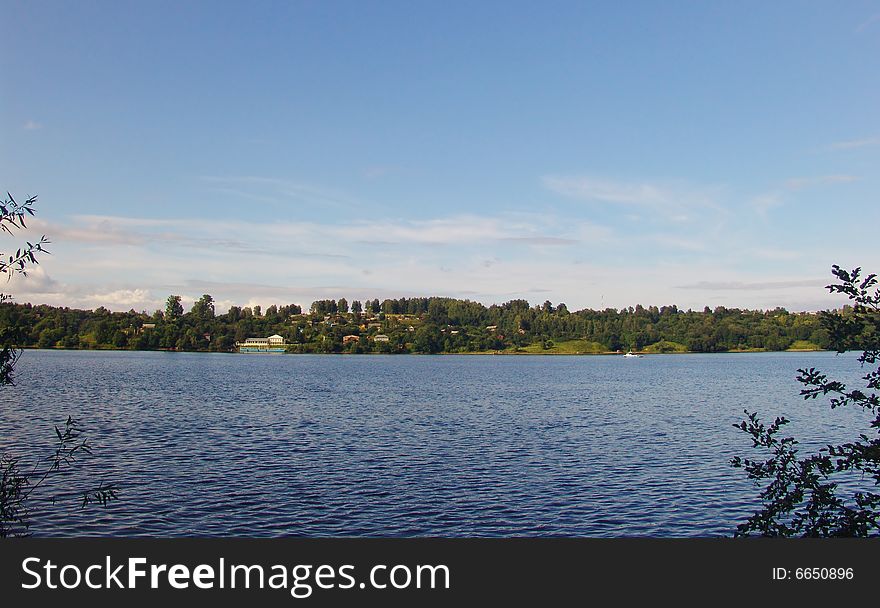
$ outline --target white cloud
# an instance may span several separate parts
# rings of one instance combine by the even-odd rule
[[[376,221],[370,220],[336,226],[323,226],[318,229],[332,234],[337,238],[367,242],[449,245],[479,241],[485,239],[498,239],[510,236],[509,230],[499,219],[475,216],[460,216],[456,217],[421,221],[399,220]]]
[[[27,276],[14,275],[7,280],[8,287],[3,288],[5,292],[15,291],[17,286],[26,282],[28,290],[32,293],[53,293],[57,291],[60,286],[57,281],[50,277],[44,266],[32,266],[27,269]]]
[[[181,294],[187,308],[204,292],[217,298],[217,310],[224,313],[230,305],[268,305],[296,303],[306,307],[315,299],[344,297],[354,299],[436,295],[474,299],[489,304],[516,298],[564,301],[573,309],[588,307],[676,304],[682,308],[722,305],[730,307],[771,308],[780,305],[795,309],[835,306],[840,302],[824,295],[823,281],[812,279],[762,278],[760,273],[732,275],[726,270],[728,260],[711,255],[689,258],[688,263],[668,264],[660,252],[675,244],[651,242],[636,252],[634,261],[620,260],[616,251],[609,252],[614,262],[572,260],[567,247],[550,247],[560,254],[545,260],[537,256],[510,257],[502,253],[483,255],[478,252],[451,260],[428,256],[408,255],[366,260],[372,273],[365,276],[363,265],[328,266],[293,265],[285,258],[256,265],[247,260],[239,267],[230,267],[228,258],[215,260],[191,259],[183,269],[163,256],[149,261],[142,256],[117,253],[119,268],[75,275],[75,267],[81,266],[78,254],[51,259],[53,276],[66,276],[67,282],[44,281],[38,286],[18,277],[10,289],[17,301],[85,308],[104,306],[113,310],[162,310],[167,294]],[[149,267],[158,264],[163,270],[151,276]]]
[[[691,207],[705,207],[718,208],[717,199],[721,192],[721,187],[715,186],[697,185],[680,180],[668,180],[660,182],[623,181],[591,176],[565,176],[552,175],[541,178],[544,187],[555,193],[565,197],[588,202],[601,202],[650,207],[665,209]]]
[[[662,246],[674,249],[695,252],[707,251],[707,247],[705,243],[695,238],[684,238],[668,235],[655,235],[650,237],[651,241]]]
[[[201,181],[212,186],[212,190],[221,190],[245,198],[269,203],[294,201],[298,204],[309,205],[317,207],[330,207],[351,210],[363,206],[362,202],[340,191],[293,180],[255,176],[201,176]]]
[[[796,251],[783,249],[771,248],[757,248],[748,250],[747,253],[751,254],[754,257],[761,259],[775,261],[787,261],[796,260],[800,258],[802,254]]]
[[[746,281],[700,281],[695,283],[676,286],[679,289],[691,289],[715,291],[721,290],[723,291],[732,290],[755,291],[787,289],[794,289],[804,287],[813,287],[820,289],[829,281],[820,279],[803,279],[793,280],[779,279],[781,280],[771,281],[752,282]]]
[[[643,205],[654,205],[672,202],[673,198],[672,193],[661,187],[650,183],[639,183],[619,182],[593,177],[579,177],[545,176],[542,180],[545,187],[552,191],[565,197],[588,201],[599,201]]]
[[[370,180],[374,180],[382,178],[400,171],[399,167],[387,165],[376,165],[374,166],[366,167],[362,172],[363,177]]]
[[[127,310],[131,308],[151,311],[162,306],[162,300],[154,296],[149,290],[140,288],[115,288],[111,285],[99,285],[63,283],[50,277],[44,264],[29,270],[26,277],[18,275],[10,281],[8,291],[12,294],[15,301],[92,309],[103,306],[112,310]]]
[[[564,301],[572,308],[650,304],[700,308],[705,305],[757,307],[812,305],[823,297],[821,286],[782,286],[780,277],[803,276],[806,267],[821,275],[829,252],[801,251],[779,240],[762,241],[744,214],[696,213],[696,207],[687,209],[687,221],[657,223],[653,208],[644,208],[644,221],[629,225],[625,235],[576,217],[535,214],[461,215],[421,220],[394,218],[351,221],[346,223],[230,221],[198,218],[180,219],[97,216],[74,216],[63,222],[40,221],[33,227],[53,238],[53,256],[47,256],[32,282],[16,282],[10,290],[19,301],[90,308],[103,306],[116,310],[163,308],[167,294],[181,294],[187,306],[204,292],[216,297],[218,312],[232,305],[310,304],[315,299],[344,297],[354,299],[436,295],[474,298],[488,304],[518,298]],[[867,268],[872,260],[860,258]]]
[[[78,215],[63,223],[36,219],[31,228],[51,236],[54,252],[45,263],[55,276],[63,276],[65,284],[21,284],[14,287],[19,300],[82,307],[149,310],[160,307],[169,293],[185,295],[184,302],[209,292],[226,305],[259,302],[262,306],[287,303],[309,304],[312,299],[326,297],[394,297],[435,293],[442,287],[449,296],[459,294],[473,282],[484,283],[485,260],[557,259],[559,252],[575,248],[597,249],[614,237],[608,229],[585,221],[563,221],[535,214],[509,214],[495,217],[468,215],[422,220],[393,219],[353,221],[343,224],[280,222],[234,222],[199,218],[177,219]]]
[[[111,243],[133,245],[162,243],[190,248],[241,250],[275,255],[279,250],[301,256],[347,257],[337,252],[350,243],[385,245],[456,245],[495,242],[528,245],[565,245],[578,243],[578,234],[594,239],[606,237],[609,229],[582,221],[557,227],[535,218],[493,217],[465,215],[427,220],[390,219],[386,220],[362,220],[339,224],[322,224],[311,222],[235,222],[195,219],[162,219],[85,215],[72,216],[74,226],[65,226],[38,220],[33,221],[34,227],[52,236],[53,240],[68,240],[89,243]],[[548,230],[560,229],[561,234],[548,234]],[[303,247],[291,247],[292,242]]]
[[[870,137],[859,139],[834,142],[828,147],[833,150],[840,150],[857,148],[876,145],[880,144],[880,137]]]
[[[535,237],[503,237],[499,240],[515,243],[519,243],[528,245],[543,246],[565,246],[577,244],[577,240],[568,238],[552,237],[543,237],[537,236]]]
[[[130,307],[137,308],[156,301],[148,290],[142,289],[120,289],[108,292],[88,294],[82,297],[81,301],[92,302],[102,302],[105,306],[115,309]]]
[[[43,125],[40,123],[32,120],[28,120],[21,126],[25,130],[38,130],[43,128]]]
[[[880,13],[876,13],[871,15],[863,21],[855,28],[855,32],[860,33],[865,30],[873,24],[880,21]]]
[[[768,192],[753,197],[749,200],[749,204],[760,216],[765,217],[770,209],[783,205],[784,201],[784,196],[779,192]]]
[[[700,185],[678,180],[669,180],[657,182],[622,181],[590,176],[544,176],[541,181],[545,188],[563,197],[596,205],[604,205],[610,208],[619,207],[623,218],[632,221],[678,225],[703,226],[706,231],[716,230],[725,222],[729,212],[719,201],[723,198],[724,188],[720,186]]]
[[[834,175],[826,175],[810,177],[789,178],[785,183],[786,187],[791,190],[800,190],[805,188],[827,184],[842,183],[847,183],[855,181],[860,178],[852,175],[840,174]]]

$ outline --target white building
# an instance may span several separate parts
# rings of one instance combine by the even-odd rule
[[[284,352],[285,348],[285,341],[283,337],[277,334],[264,338],[248,338],[243,342],[237,342],[236,344],[239,348],[240,352]]]

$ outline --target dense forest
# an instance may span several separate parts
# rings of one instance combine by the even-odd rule
[[[297,305],[258,307],[232,307],[224,314],[215,314],[213,297],[204,295],[185,313],[179,296],[169,296],[164,312],[112,312],[102,307],[92,311],[8,302],[0,303],[0,325],[19,347],[203,351],[234,352],[238,341],[277,334],[286,339],[288,353],[434,353],[503,352],[583,354],[632,350],[646,352],[713,352],[758,350],[816,349],[829,347],[829,337],[818,313],[792,313],[780,308],[764,311],[720,308],[682,311],[675,306],[569,311],[565,304],[532,306],[523,299],[489,307],[474,301],[435,297],[357,301],[317,300],[307,312]]]

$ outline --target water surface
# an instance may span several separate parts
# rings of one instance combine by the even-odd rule
[[[633,360],[607,356],[385,356],[255,355],[139,352],[27,351],[20,360],[17,386],[0,389],[0,448],[20,453],[51,450],[54,425],[71,414],[85,423],[95,453],[64,479],[67,488],[105,480],[118,483],[122,498],[105,509],[41,504],[32,524],[36,535],[459,536],[726,536],[755,508],[756,489],[728,461],[734,454],[753,455],[748,437],[733,428],[745,408],[794,419],[793,432],[812,441],[850,439],[868,428],[855,410],[830,410],[822,400],[803,402],[795,379],[798,367],[819,367],[836,377],[857,378],[860,370],[854,354],[776,353],[650,356]]]

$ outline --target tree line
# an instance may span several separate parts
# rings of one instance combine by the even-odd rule
[[[103,307],[93,310],[4,302],[0,306],[0,324],[18,347],[205,351],[230,352],[244,339],[278,334],[285,338],[290,352],[353,353],[443,353],[497,351],[555,352],[566,344],[577,344],[580,352],[613,352],[618,350],[716,352],[752,350],[821,349],[830,348],[829,334],[816,313],[790,312],[784,309],[752,310],[720,307],[695,311],[672,306],[570,311],[564,303],[532,305],[526,300],[512,300],[503,304],[487,306],[475,301],[438,297],[360,300],[332,299],[314,301],[306,312],[297,304],[244,307],[233,306],[225,313],[217,315],[213,296],[205,294],[185,313],[180,296],[169,295],[164,312],[112,312]]]

